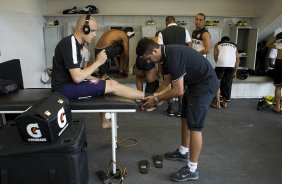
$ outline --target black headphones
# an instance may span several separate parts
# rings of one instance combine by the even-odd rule
[[[83,33],[87,35],[90,33],[90,29],[89,22],[91,14],[88,14],[86,17],[85,24],[84,22],[83,29]]]

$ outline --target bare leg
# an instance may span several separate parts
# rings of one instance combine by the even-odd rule
[[[220,109],[218,108],[221,108],[220,99],[220,89],[218,89],[218,90],[215,97],[216,97],[216,101],[215,104],[212,104],[212,107]]]
[[[111,122],[107,119],[105,117],[105,113],[100,113],[101,120],[102,122],[101,127],[106,129],[107,128],[111,128]]]
[[[143,91],[143,82],[142,77],[138,76],[136,76],[136,87],[139,91]]]
[[[106,86],[105,93],[111,93],[118,96],[134,99],[144,99],[144,93],[136,89],[132,88],[129,87],[119,83],[117,81],[113,80],[107,80],[106,82]]]
[[[188,128],[187,124],[186,119],[181,118],[181,145],[184,147],[189,148],[190,146],[190,130]]]
[[[117,57],[113,58],[113,59],[117,68],[119,68],[119,61]]]
[[[143,91],[143,85],[144,71],[142,70],[138,70],[136,67],[135,71],[136,77],[136,82],[135,80],[136,84],[136,88],[140,91]]]
[[[202,132],[198,131],[190,131],[190,160],[191,162],[198,163],[198,160],[201,152],[202,144]]]
[[[280,112],[281,110],[280,102],[281,98],[281,87],[276,87],[275,90],[275,104],[276,102],[275,109],[273,109],[277,112]]]

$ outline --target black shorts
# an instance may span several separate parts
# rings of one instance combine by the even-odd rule
[[[274,86],[282,86],[282,60],[280,59],[276,59],[274,67],[274,77],[273,75],[274,81]]]
[[[121,42],[114,44],[110,46],[103,48],[95,48],[95,55],[96,57],[98,53],[104,49],[105,49],[106,55],[107,53],[107,58],[109,59],[113,59],[115,57],[119,55],[123,52],[123,43]],[[109,64],[110,63],[106,62],[104,64],[99,67],[99,71],[100,75],[102,75],[107,74],[107,73],[109,69]]]
[[[145,60],[140,57],[137,57],[136,60],[136,66],[138,70],[150,71],[151,70],[155,67],[155,64],[150,62],[149,64],[146,60]]]
[[[148,83],[146,83],[145,92],[146,93],[154,93],[159,87],[159,81],[157,80],[151,83],[146,82]]]
[[[208,79],[207,81],[197,84],[188,86],[186,90],[183,98],[182,105],[181,118],[185,118],[187,122],[188,128],[189,130],[198,131],[202,131],[202,130],[204,126],[205,118],[209,107],[215,95],[215,92],[212,92],[209,88],[209,84]]]
[[[97,54],[101,51],[105,49],[106,54],[108,59],[112,59],[117,56],[121,54],[123,51],[123,43],[121,42],[117,43],[106,47],[104,48],[95,48],[95,56],[97,56]]]

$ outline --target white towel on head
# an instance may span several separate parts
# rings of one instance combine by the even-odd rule
[[[129,36],[129,37],[135,34],[134,31],[132,32],[127,32],[127,36]]]

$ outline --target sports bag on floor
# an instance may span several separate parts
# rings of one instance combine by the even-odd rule
[[[19,87],[18,86],[16,82],[11,80],[8,80],[0,79],[0,95],[5,94],[11,93],[12,92],[18,90]]]
[[[64,96],[59,93],[55,93],[50,96],[42,100],[36,104],[31,106],[24,112],[18,116],[15,120],[16,125],[22,138],[26,143],[31,144],[53,143],[60,137],[67,127],[72,120],[72,116],[70,108],[68,99]]]

